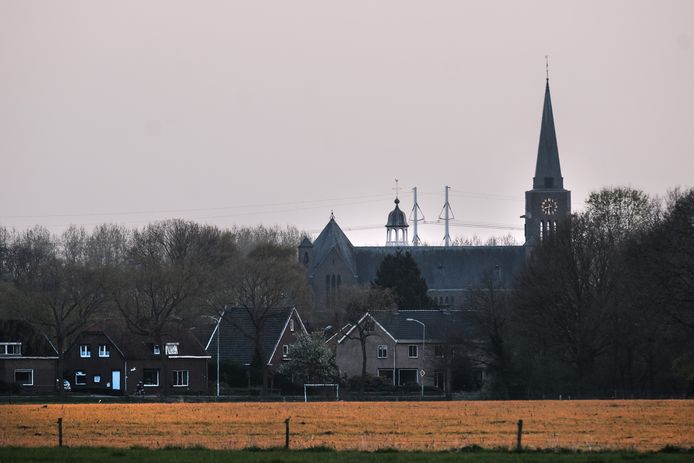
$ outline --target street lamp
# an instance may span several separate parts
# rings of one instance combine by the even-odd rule
[[[424,377],[421,373],[424,373],[424,355],[425,339],[426,327],[424,323],[416,319],[410,318],[406,318],[406,321],[419,323],[423,327],[422,336],[422,347],[421,360],[422,366],[421,370],[420,374],[421,388],[421,397],[423,400],[424,394]]]
[[[220,343],[221,327],[221,323],[222,317],[216,318],[212,316],[208,315],[204,315],[204,316],[216,321],[216,326],[212,333],[213,337],[217,332],[217,338],[216,369],[216,397],[220,397]]]

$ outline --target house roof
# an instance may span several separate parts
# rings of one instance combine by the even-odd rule
[[[82,333],[98,333],[103,334],[109,338],[120,352],[125,356],[126,360],[141,360],[155,358],[153,351],[154,340],[150,337],[135,333],[127,325],[125,321],[119,320],[102,320],[92,325]],[[165,323],[162,335],[162,344],[178,343],[178,354],[169,356],[170,358],[190,356],[210,358],[204,348],[190,330],[179,323]]]
[[[457,339],[472,339],[475,335],[475,328],[469,321],[465,311],[423,310],[376,311],[365,314],[360,321],[369,316],[397,342],[421,342],[423,334],[422,324],[412,321],[408,321],[408,317],[421,322],[426,326],[425,342],[433,342]],[[353,328],[344,334],[348,335]]]
[[[230,308],[225,311],[217,328],[213,328],[207,343],[207,351],[216,359],[217,339],[217,333],[221,333],[219,339],[220,361],[244,365],[251,364],[255,356],[255,348],[253,340],[256,330],[252,317],[247,310],[240,308]],[[285,329],[293,313],[300,324],[295,329],[307,332],[297,311],[291,308],[280,308],[271,310],[265,318],[261,330],[260,344],[269,362]]]
[[[21,342],[21,357],[44,357],[57,358],[58,353],[45,334],[41,331],[25,321],[19,320],[0,320],[0,342]]]

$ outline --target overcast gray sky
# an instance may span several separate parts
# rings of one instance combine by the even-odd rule
[[[444,185],[452,186],[450,201],[457,221],[452,235],[500,235],[510,230],[522,242],[523,192],[531,187],[537,149],[545,79],[545,55],[550,55],[550,81],[563,175],[578,210],[589,191],[612,185],[630,185],[658,195],[675,186],[692,186],[694,177],[694,1],[345,1],[52,1],[0,0],[0,224],[22,228],[39,223],[59,232],[68,224],[122,223],[136,227],[161,218],[180,217],[227,226],[235,224],[292,224],[316,234],[326,224],[332,208],[343,229],[355,244],[384,244],[384,222],[392,206],[394,178],[400,178],[402,209],[412,208],[411,188],[417,186],[426,220],[436,220],[442,207]],[[422,239],[439,245],[444,228],[432,223],[421,228]]]

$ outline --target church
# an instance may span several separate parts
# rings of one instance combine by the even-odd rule
[[[395,197],[395,207],[387,216],[385,246],[353,246],[332,215],[328,223],[312,243],[306,236],[298,247],[298,258],[306,270],[308,281],[313,294],[313,313],[306,315],[315,324],[330,323],[335,309],[334,304],[340,289],[350,285],[367,285],[375,279],[378,267],[386,255],[398,252],[409,252],[417,263],[428,286],[429,295],[439,307],[455,309],[463,307],[466,293],[485,284],[492,277],[496,286],[503,289],[511,289],[514,275],[521,267],[532,248],[554,232],[571,213],[571,192],[565,189],[560,164],[548,78],[546,84],[535,172],[531,189],[525,192],[525,213],[520,217],[525,219],[525,244],[518,246],[423,246],[407,241],[408,224],[405,213],[399,208],[399,199]]]

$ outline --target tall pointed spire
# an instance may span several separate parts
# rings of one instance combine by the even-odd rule
[[[547,77],[539,143],[535,175],[533,181],[533,189],[563,189],[563,179],[561,172],[553,115],[548,77]]]

